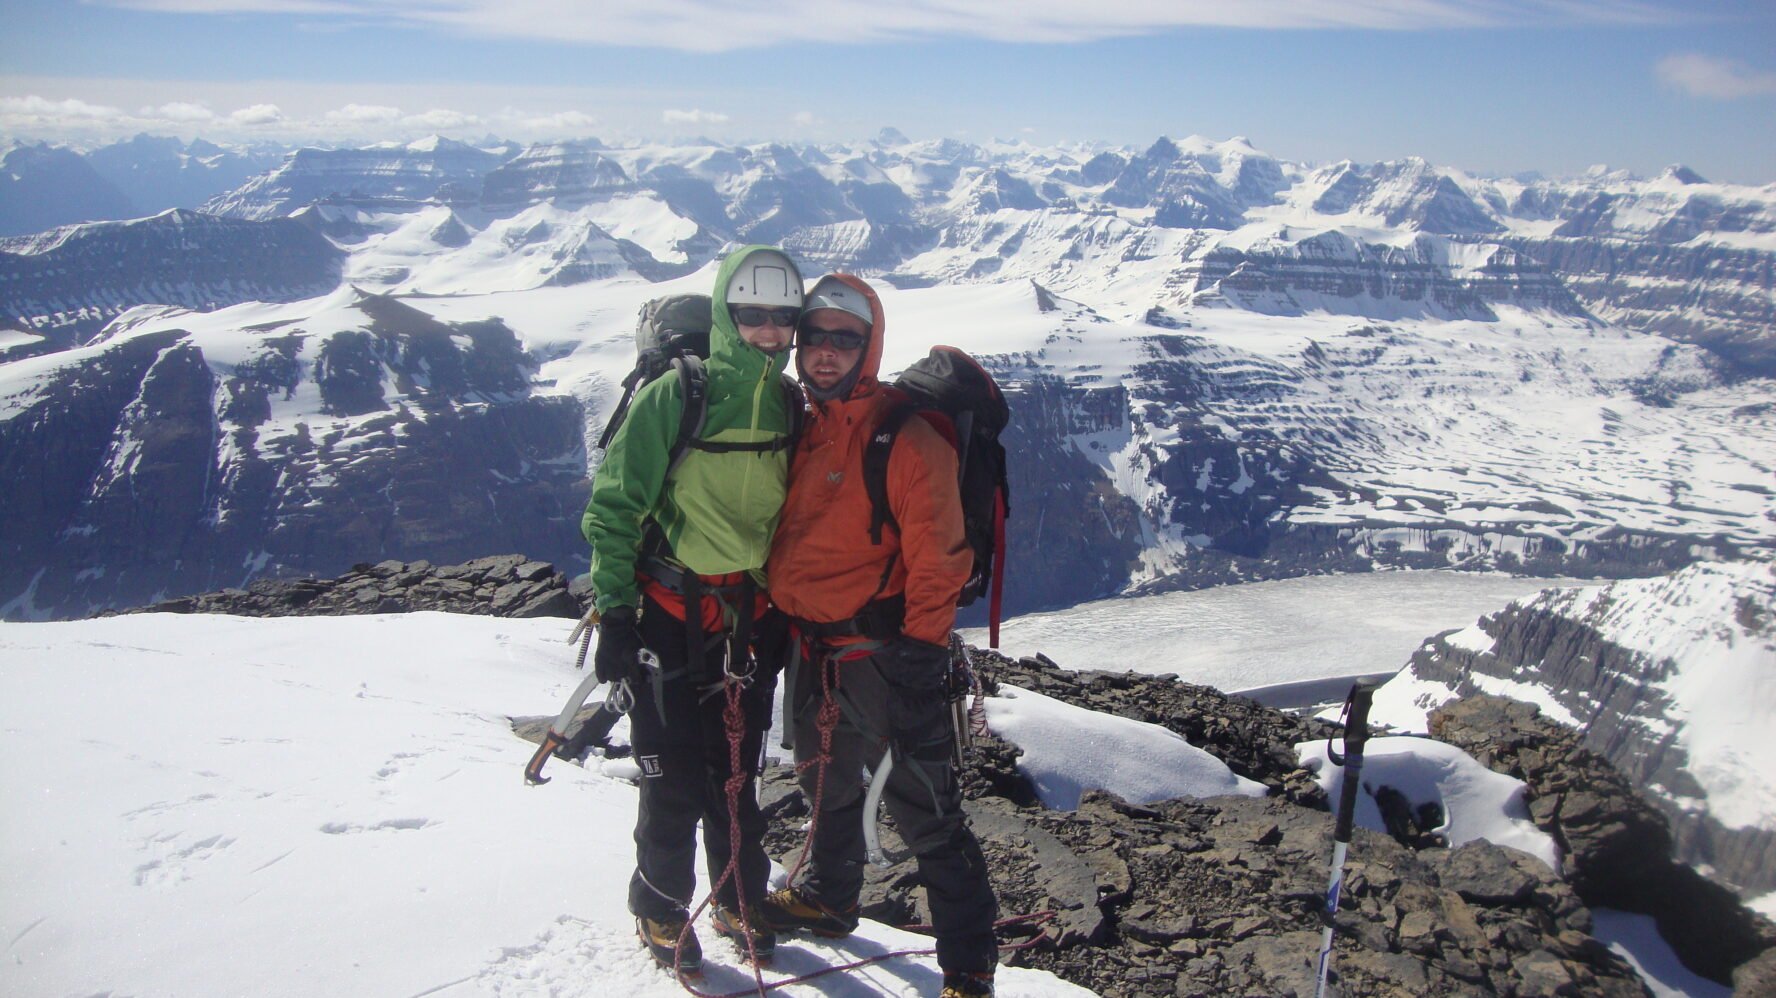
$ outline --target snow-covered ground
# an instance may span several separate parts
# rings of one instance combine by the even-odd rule
[[[1015,657],[1041,652],[1065,668],[1176,674],[1185,681],[1232,691],[1398,670],[1428,634],[1469,626],[1480,616],[1563,581],[1488,574],[1438,571],[1307,577],[1152,596],[1103,600],[1059,611],[1014,617],[1002,624],[1002,651]],[[984,646],[987,634],[984,628],[963,631],[968,641]]]
[[[583,768],[555,762],[547,788],[524,787],[521,771],[533,748],[510,733],[509,716],[552,713],[577,682],[563,622],[426,615],[264,619],[162,615],[0,626],[0,829],[0,936],[8,940],[0,993],[26,996],[76,994],[429,994],[676,995],[684,992],[638,950],[624,907],[635,799],[626,761]],[[1101,786],[1144,798],[1232,790],[1215,760],[1185,756],[1175,737],[1018,691],[988,705],[988,718],[1026,748],[1029,774],[1056,787]],[[799,937],[781,945],[772,976],[798,974],[877,953],[924,946],[926,939],[868,921],[854,938],[834,944]],[[787,995],[914,995],[936,990],[933,960],[921,955],[784,990]],[[1003,969],[998,977],[1002,996],[1069,996],[1089,993],[1038,971]],[[734,991],[750,985],[729,947],[705,931],[709,990]],[[1168,753],[1174,765],[1107,768],[1090,746],[1115,742]],[[1464,798],[1459,814],[1479,828],[1507,821],[1497,801]],[[1626,932],[1644,966],[1669,970],[1671,955],[1654,940]]]
[[[636,796],[632,786],[600,771],[555,763],[547,788],[525,787],[521,771],[533,747],[512,735],[507,716],[552,713],[576,681],[563,622],[417,615],[271,620],[146,614],[91,622],[0,625],[0,871],[0,936],[9,942],[0,970],[0,994],[24,996],[81,994],[382,995],[440,994],[683,995],[638,948],[625,907]],[[934,994],[938,976],[931,956],[905,958],[784,991],[788,996]],[[929,940],[868,921],[854,938],[835,944],[799,939],[781,945],[773,978],[890,950],[923,948]],[[708,991],[733,991],[751,983],[730,948],[705,930]],[[1044,973],[1006,968],[999,976],[1002,995],[1047,997],[1090,994]]]

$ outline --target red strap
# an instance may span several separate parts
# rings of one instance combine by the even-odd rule
[[[994,502],[994,558],[992,588],[989,605],[989,647],[995,650],[999,649],[1000,626],[1002,615],[1002,600],[1004,583],[1005,543],[1005,523],[1006,515],[1004,490],[996,487]]]

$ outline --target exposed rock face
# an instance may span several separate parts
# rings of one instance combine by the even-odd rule
[[[1744,994],[1765,994],[1774,982],[1766,954],[1776,943],[1776,925],[1744,908],[1729,890],[1704,878],[1690,867],[1670,859],[1671,837],[1663,817],[1636,792],[1637,782],[1621,773],[1601,756],[1584,748],[1577,732],[1542,717],[1535,706],[1488,695],[1474,695],[1436,711],[1430,720],[1433,736],[1457,746],[1495,770],[1526,782],[1531,814],[1538,826],[1556,838],[1570,863],[1569,883],[1587,904],[1649,914],[1656,918],[1661,934],[1692,971],[1723,983],[1734,982]]]
[[[573,398],[531,393],[535,363],[498,321],[447,325],[401,303],[372,296],[350,301],[320,323],[332,332],[310,336],[299,327],[257,331],[245,352],[210,358],[197,340],[180,331],[123,336],[47,373],[21,398],[10,399],[0,430],[0,469],[15,486],[0,524],[0,590],[14,594],[2,610],[7,617],[72,616],[267,578],[330,574],[367,558],[451,560],[470,558],[487,549],[523,550],[564,565],[584,556],[577,526],[586,490],[582,409]]]
[[[1537,686],[1565,721],[1583,730],[1578,743],[1605,758],[1654,801],[1669,824],[1676,858],[1712,870],[1712,875],[1751,894],[1776,889],[1776,832],[1760,814],[1759,791],[1767,776],[1754,763],[1693,754],[1710,743],[1710,727],[1738,723],[1714,702],[1695,699],[1716,683],[1744,688],[1736,699],[1755,719],[1768,716],[1752,677],[1776,665],[1776,568],[1764,563],[1701,564],[1662,579],[1617,583],[1602,589],[1551,590],[1482,619],[1475,628],[1430,640],[1415,653],[1406,671],[1425,709],[1505,683]]]
[[[1772,297],[1771,254],[1767,251],[1707,243],[1678,245],[1642,242],[1638,239],[1551,237],[1540,240],[1511,241],[1525,256],[1545,268],[1596,315],[1632,328],[1660,333],[1678,341],[1698,344],[1723,357],[1733,369],[1764,376],[1776,375],[1776,342],[1768,333],[1776,324],[1776,297]]]
[[[1413,316],[1497,320],[1491,303],[1510,303],[1576,315],[1585,312],[1571,291],[1543,265],[1507,248],[1494,248],[1483,262],[1457,265],[1448,258],[1446,243],[1423,236],[1406,247],[1366,244],[1340,232],[1329,232],[1294,243],[1247,249],[1215,248],[1179,272],[1211,300],[1225,300],[1262,313],[1298,315],[1317,309],[1378,318]]]
[[[122,612],[131,613],[218,613],[253,617],[320,616],[428,611],[524,618],[550,616],[576,618],[581,614],[581,599],[572,592],[568,578],[548,563],[530,560],[519,554],[479,558],[459,565],[433,566],[427,561],[362,564],[334,579],[259,580],[242,589],[229,589],[160,602]]]
[[[1100,466],[1087,458],[1068,439],[1073,435],[1119,426],[1127,402],[1120,391],[1069,388],[1057,379],[1038,379],[1005,388],[1013,419],[1000,440],[1007,450],[1011,517],[1007,523],[1007,561],[1015,574],[1006,580],[1006,607],[1036,608],[1067,605],[1116,593],[1128,579],[1128,566],[1140,553],[1140,519],[1131,501],[1117,491]],[[986,620],[984,604],[963,611],[964,624]],[[1039,571],[1017,570],[1015,566],[1044,566]]]
[[[307,226],[287,218],[253,223],[175,209],[147,219],[72,226],[32,236],[0,240],[0,285],[7,288],[3,304],[8,318],[62,339],[64,347],[96,331],[127,308],[150,303],[207,311],[246,301],[293,301],[325,293],[337,287],[345,254]]]

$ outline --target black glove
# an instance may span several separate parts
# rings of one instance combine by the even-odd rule
[[[769,609],[752,623],[752,645],[759,676],[763,678],[776,676],[787,666],[792,636],[789,617],[774,607]]]
[[[613,684],[640,677],[643,671],[639,658],[643,643],[638,630],[636,609],[626,606],[614,606],[602,613],[599,626],[599,638],[594,655],[594,671],[599,681]]]
[[[891,742],[905,755],[919,760],[938,761],[948,757],[951,738],[948,715],[948,675],[950,667],[949,648],[902,637],[893,640],[883,651],[885,676],[889,689],[888,708]]]

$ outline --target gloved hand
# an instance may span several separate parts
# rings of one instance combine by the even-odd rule
[[[599,638],[594,655],[594,670],[598,681],[615,684],[627,679],[639,679],[643,672],[639,659],[643,644],[638,628],[636,609],[628,606],[614,606],[602,613],[599,628]]]
[[[773,606],[752,623],[752,647],[758,667],[758,675],[762,678],[774,678],[787,666],[792,636],[789,617]]]
[[[917,759],[935,761],[948,757],[951,734],[949,730],[947,684],[950,662],[949,648],[904,637],[895,638],[884,650],[884,672],[889,687],[888,710],[891,742],[905,755]]]

